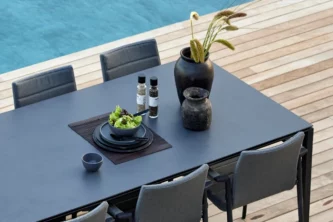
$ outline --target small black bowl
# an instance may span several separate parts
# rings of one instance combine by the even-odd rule
[[[117,128],[112,125],[109,123],[110,130],[114,133],[112,134],[114,134],[118,136],[125,136],[130,137],[136,134],[141,125],[141,124],[138,126],[134,128],[130,129],[123,129]]]
[[[83,154],[82,161],[83,165],[88,172],[96,172],[101,166],[103,162],[103,160],[102,156],[96,153],[88,153],[84,155]]]

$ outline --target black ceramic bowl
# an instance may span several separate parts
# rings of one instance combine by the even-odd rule
[[[88,153],[84,155],[83,154],[82,161],[83,165],[88,172],[96,172],[101,166],[103,162],[103,160],[102,156],[96,153]]]
[[[117,128],[112,125],[109,122],[110,131],[111,129],[112,133],[118,136],[125,136],[129,137],[133,136],[137,132],[141,125],[141,124],[135,128],[129,129],[123,129]]]

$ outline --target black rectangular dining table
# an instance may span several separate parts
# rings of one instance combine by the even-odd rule
[[[134,191],[138,191],[141,185],[160,182],[184,175],[206,163],[213,167],[239,155],[244,150],[257,149],[276,142],[284,140],[299,131],[305,131],[304,147],[308,149],[303,166],[305,218],[309,220],[310,191],[313,131],[313,126],[219,67],[215,66],[215,78],[210,98],[213,109],[212,125],[209,130],[198,132],[190,131],[183,128],[180,113],[180,107],[173,77],[174,62],[143,71],[147,77],[157,76],[159,80],[159,117],[155,119],[144,118],[144,123],[170,143],[174,147],[117,165],[105,158],[103,165],[97,173],[87,173],[82,166],[81,157],[85,153],[98,151],[68,127],[68,124],[112,111],[117,104],[131,112],[136,112],[136,95],[137,73],[120,78],[78,91],[17,109],[0,115],[0,221],[49,221],[73,212],[96,205],[104,200],[112,202]]]

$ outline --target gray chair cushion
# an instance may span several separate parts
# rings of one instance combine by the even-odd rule
[[[31,104],[61,95],[71,92],[76,91],[76,86],[74,74],[72,66],[63,67],[48,71],[21,79],[12,83],[13,96],[14,100],[14,104],[15,108],[17,108]]]
[[[84,215],[68,221],[69,222],[105,222],[107,217],[107,211],[109,206],[107,202],[104,201],[97,207],[91,211]]]
[[[135,221],[138,222],[181,222],[199,222],[201,218],[202,208],[202,200],[208,169],[208,165],[202,165],[199,169],[184,177],[175,181],[163,184],[142,186],[136,208],[135,213]]]
[[[127,75],[132,73],[137,72],[153,67],[157,66],[161,64],[156,41],[155,39],[150,39],[120,47],[101,54],[100,57],[102,71],[104,82]]]

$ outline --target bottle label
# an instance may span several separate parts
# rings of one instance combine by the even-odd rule
[[[159,102],[159,97],[149,97],[149,106],[152,107],[157,107]]]
[[[137,94],[137,104],[140,105],[145,105],[146,103],[146,96],[145,95],[141,95]]]

